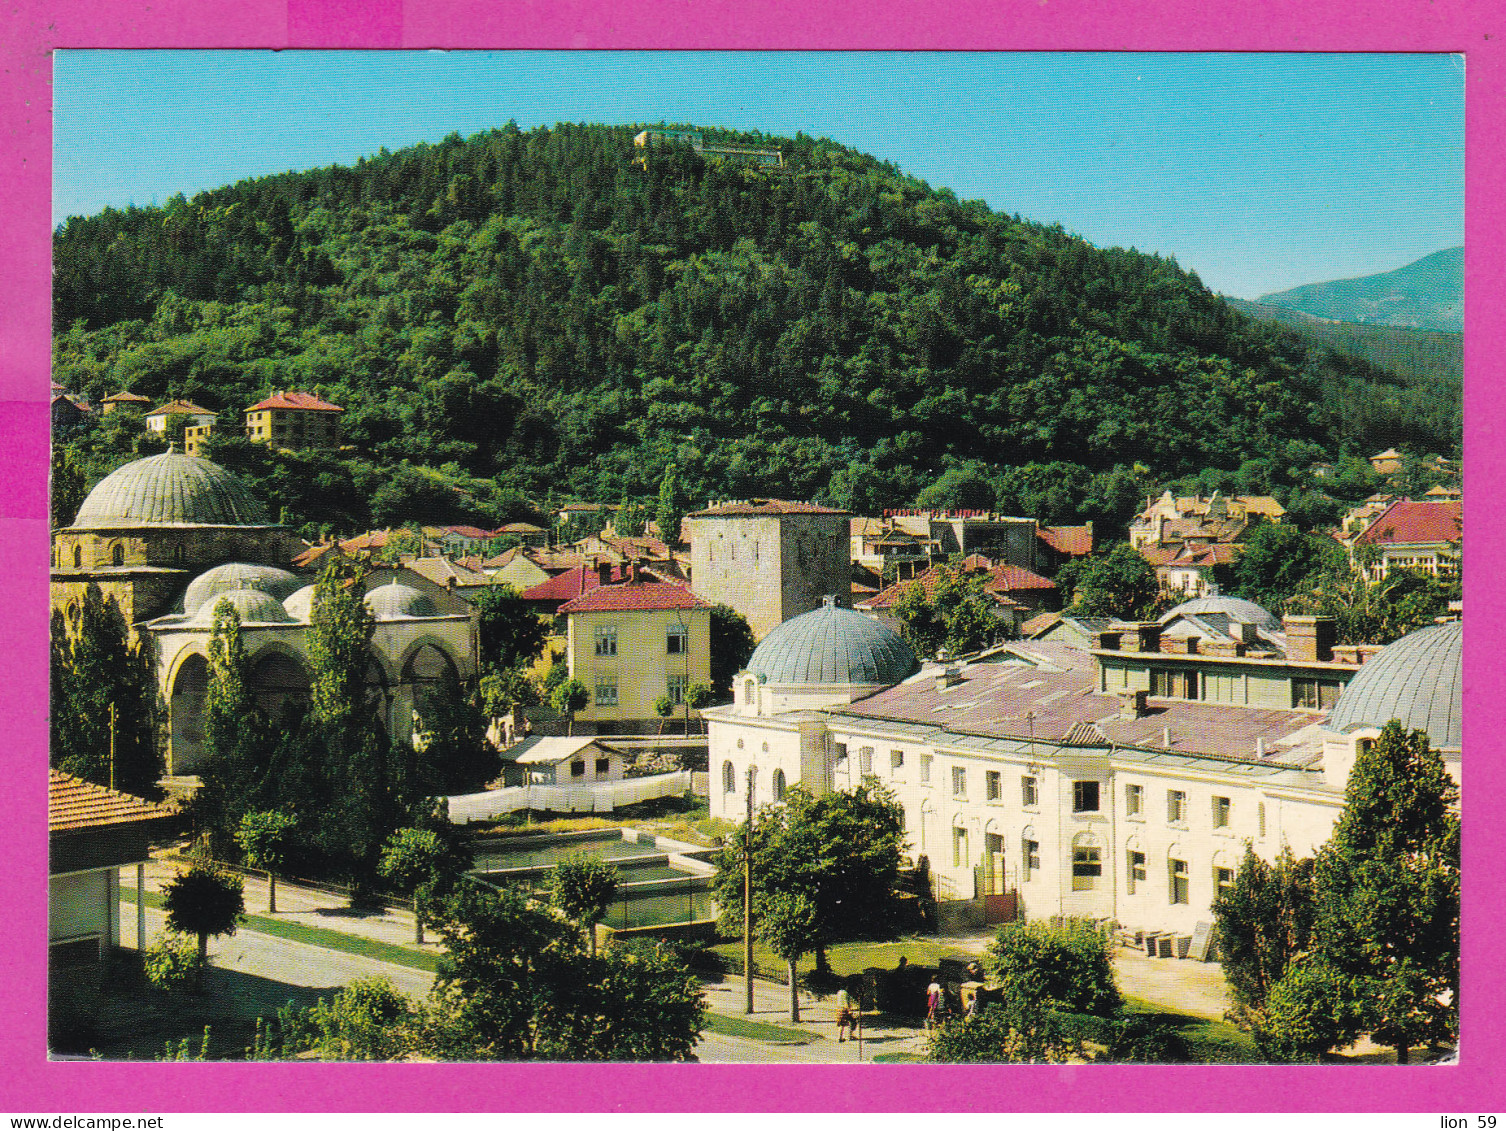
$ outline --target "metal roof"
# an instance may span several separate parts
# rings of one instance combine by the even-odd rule
[[[213,568],[195,578],[188,586],[183,598],[183,613],[190,616],[199,611],[205,603],[222,594],[236,589],[252,589],[267,592],[280,601],[291,595],[299,586],[299,579],[288,571],[275,567],[250,563],[230,562]]]
[[[131,462],[111,473],[90,492],[73,523],[75,529],[123,528],[174,525],[268,525],[267,512],[235,475],[206,459],[182,454],[170,448],[168,452]]]
[[[918,665],[913,651],[898,633],[865,615],[837,606],[829,601],[824,607],[793,618],[777,626],[756,648],[746,668],[775,684],[830,684],[834,685],[893,684],[907,677]]]
[[[1405,728],[1425,730],[1435,748],[1452,750],[1462,748],[1462,622],[1457,621],[1416,630],[1380,651],[1374,658],[1364,664],[1341,693],[1330,716],[1328,728],[1346,733],[1363,726],[1382,727],[1393,718],[1400,719]]]

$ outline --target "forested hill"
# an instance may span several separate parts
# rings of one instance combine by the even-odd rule
[[[1337,454],[1406,443],[1442,453],[1457,445],[1457,390],[1400,396],[1383,373],[1241,316],[1170,260],[1123,250],[1099,250],[1065,232],[957,199],[873,158],[824,140],[704,131],[708,142],[779,146],[787,169],[759,171],[678,148],[655,149],[645,168],[634,162],[633,128],[565,125],[525,133],[510,127],[319,170],[253,179],[157,207],[71,219],[55,234],[55,380],[96,400],[125,387],[159,401],[172,393],[230,415],[276,388],[315,388],[344,407],[349,452],[313,465],[277,467],[231,443],[216,450],[279,490],[292,518],[345,526],[435,514],[436,500],[461,499],[479,518],[570,495],[609,501],[651,494],[672,462],[691,499],[762,494],[824,499],[863,511],[906,503],[950,467],[989,483],[1000,506],[1050,511],[1049,520],[1116,513],[1137,501],[1146,476],[1253,467],[1256,479]],[[95,439],[84,462],[94,478],[115,450]]]

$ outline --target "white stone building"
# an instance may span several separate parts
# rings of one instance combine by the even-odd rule
[[[755,805],[773,802],[798,782],[814,790],[849,789],[870,777],[892,790],[903,808],[911,858],[926,857],[938,901],[966,901],[969,917],[994,920],[1017,907],[1028,917],[1081,916],[1184,935],[1211,919],[1210,904],[1221,885],[1232,883],[1246,841],[1268,860],[1286,843],[1301,857],[1324,843],[1342,807],[1345,780],[1358,744],[1374,737],[1393,714],[1409,726],[1423,726],[1458,767],[1461,640],[1457,623],[1415,632],[1361,667],[1324,655],[1324,635],[1292,625],[1286,659],[1247,658],[1240,646],[1216,656],[1159,652],[1159,624],[1103,634],[1090,651],[1041,641],[1006,646],[962,665],[912,674],[916,661],[897,635],[856,613],[828,607],[788,622],[764,641],[734,683],[735,703],[708,711],[712,816],[742,820],[750,764]],[[1353,680],[1355,694],[1321,698],[1316,687]]]

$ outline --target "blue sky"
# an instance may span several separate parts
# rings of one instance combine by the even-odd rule
[[[999,210],[1062,226],[1101,246],[1131,246],[1174,256],[1213,289],[1240,297],[1395,268],[1463,240],[1463,61],[1447,55],[998,53],[278,52],[59,51],[54,62],[54,219],[209,189],[244,177],[346,162],[378,150],[500,126],[512,117],[524,128],[563,121],[616,123],[664,120],[830,137]]]

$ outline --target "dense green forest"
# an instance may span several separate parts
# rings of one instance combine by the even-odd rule
[[[282,456],[231,438],[215,443],[213,456],[251,477],[292,522],[350,531],[375,522],[503,519],[568,496],[605,501],[652,496],[670,464],[691,500],[758,494],[819,499],[865,512],[913,502],[945,476],[980,500],[1054,521],[1121,521],[1157,482],[1203,473],[1280,495],[1307,489],[1306,466],[1395,445],[1454,455],[1459,443],[1459,385],[1442,380],[1427,388],[1238,313],[1169,258],[1095,247],[1061,229],[993,211],[831,141],[704,130],[708,141],[780,146],[788,168],[767,172],[669,147],[636,164],[631,127],[566,125],[523,132],[512,126],[333,167],[252,179],[186,199],[71,219],[55,233],[55,380],[95,400],[125,387],[157,400],[179,395],[221,412],[233,428],[245,406],[277,388],[315,389],[344,406],[347,449],[337,455]],[[115,418],[64,438],[66,455],[89,482],[148,447]]]

